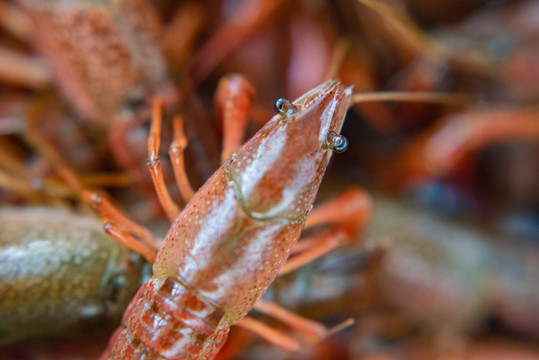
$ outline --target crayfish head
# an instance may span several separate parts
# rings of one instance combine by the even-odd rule
[[[351,98],[352,91],[337,81],[330,80],[311,90],[293,102],[282,99],[278,100],[275,105],[277,113],[238,153],[231,157],[226,166],[227,178],[233,183],[238,199],[247,213],[256,219],[265,220],[303,221],[311,208],[317,191],[333,151],[344,151],[347,141],[339,135]]]

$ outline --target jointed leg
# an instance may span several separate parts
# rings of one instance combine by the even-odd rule
[[[108,200],[94,192],[87,190],[83,190],[81,198],[89,204],[103,215],[103,217],[122,227],[124,229],[136,236],[147,246],[156,251],[158,250],[158,242],[157,240],[148,229],[136,223],[127,217]]]
[[[159,155],[160,136],[162,115],[161,101],[157,96],[154,100],[153,109],[152,122],[149,139],[148,140],[148,167],[150,171],[158,197],[168,218],[172,222],[174,222],[179,213],[178,205],[173,201],[167,188],[164,180]]]
[[[324,224],[331,225],[331,231],[327,231],[323,233],[305,237],[298,242],[292,251],[293,255],[281,269],[280,274],[287,273],[296,269],[334,249],[355,239],[363,228],[370,216],[371,201],[368,195],[362,190],[358,188],[352,188],[340,196],[314,208],[310,214],[306,222],[306,228],[310,228]]]
[[[280,275],[292,271],[317,258],[335,248],[353,240],[359,234],[369,217],[371,205],[370,199],[364,191],[358,188],[353,188],[340,196],[315,208],[311,213],[307,221],[306,227],[313,227],[321,225],[331,225],[331,228],[317,234],[301,239],[293,250],[296,255],[290,258],[280,271]],[[354,323],[354,319],[348,319],[332,328],[328,329],[324,325],[293,313],[270,302],[259,300],[255,306],[258,311],[276,318],[304,336],[311,342],[318,341]],[[247,328],[263,337],[267,340],[290,351],[299,350],[300,342],[252,318],[244,318],[237,325]]]
[[[366,223],[370,216],[371,205],[371,200],[368,194],[362,189],[357,187],[353,187],[341,195],[325,203],[318,205],[312,210],[307,219],[305,227],[308,228],[323,224],[333,224],[347,233],[351,237],[355,236],[359,233]]]
[[[219,84],[216,96],[216,103],[217,113],[222,117],[223,127],[223,148],[221,156],[222,162],[241,146],[247,122],[247,114],[254,92],[253,88],[243,76],[237,75],[232,75],[223,79]],[[178,187],[182,196],[187,203],[195,195],[185,171],[184,151],[188,144],[183,127],[183,119],[180,115],[176,115],[173,122],[174,138],[169,151]],[[160,127],[160,105],[158,99],[154,105],[154,120],[152,124],[152,133],[149,140],[149,164],[157,191],[164,208],[170,208],[167,214],[170,218],[174,212],[171,205],[172,201],[169,196],[165,194],[166,189],[162,178],[159,161],[157,155]]]
[[[84,189],[81,185],[75,173],[63,160],[56,150],[40,136],[30,122],[26,134],[27,140],[51,163],[62,179],[66,182],[67,186],[85,202],[101,212],[104,218],[104,230],[118,241],[146,257],[150,262],[154,262],[159,243],[147,229],[137,224],[128,218],[108,201],[94,192]],[[131,234],[135,235],[138,239],[132,236]]]
[[[174,127],[174,138],[169,151],[169,155],[171,159],[178,187],[182,196],[187,203],[194,196],[194,191],[191,186],[186,173],[184,159],[184,151],[187,146],[188,141],[184,133],[183,124],[183,118],[179,115],[174,117],[173,129]]]
[[[308,339],[307,343],[313,343],[319,341],[336,332],[353,324],[353,319],[348,319],[332,328],[328,329],[324,325],[296,314],[279,306],[275,303],[259,300],[255,305],[255,309],[278,320],[287,325],[296,332]],[[301,346],[301,342],[290,336],[265,324],[261,321],[250,317],[245,317],[238,322],[238,325],[255,333],[272,343],[290,352],[299,350]]]
[[[156,250],[142,242],[138,240],[132,236],[127,232],[123,230],[113,222],[110,221],[106,218],[104,218],[103,223],[103,228],[106,233],[115,239],[122,244],[146,258],[152,265],[155,261],[156,255],[157,254]]]
[[[82,195],[83,199],[103,214],[104,218],[104,227],[106,232],[123,244],[147,258],[149,262],[154,262],[158,246],[157,241],[149,231],[126,217],[107,200],[92,192],[84,190]],[[166,187],[158,154],[159,150],[162,114],[162,104],[160,98],[154,98],[152,122],[148,143],[148,164],[159,199],[170,221],[175,221],[180,210],[171,197]],[[188,144],[182,129],[181,118],[176,118],[175,123],[175,139],[171,147],[171,156],[173,160],[175,173],[178,182],[185,197],[186,186],[190,189],[183,164],[183,155],[181,151]]]
[[[265,314],[270,315],[298,331],[306,337],[313,340],[321,337],[325,334],[327,330],[325,326],[319,323],[301,316],[283,308],[272,302],[260,300],[255,305],[255,309]]]
[[[250,317],[244,317],[238,321],[237,325],[249,330],[257,334],[265,339],[270,342],[286,350],[292,352],[300,350],[300,342],[278,330],[274,329],[260,321]]]
[[[322,234],[307,237],[298,243],[299,247],[305,248],[299,254],[291,257],[288,260],[279,271],[279,275],[283,275],[292,271],[320,257],[343,244],[345,239],[347,238],[345,234],[340,232],[327,232],[327,231]],[[304,241],[310,247],[303,246]],[[296,251],[295,247],[293,251]]]

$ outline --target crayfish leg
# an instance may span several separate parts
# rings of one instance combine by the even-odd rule
[[[148,260],[152,265],[155,261],[156,255],[156,251],[149,246],[139,241],[127,232],[123,230],[117,225],[106,218],[104,218],[103,223],[103,228],[106,233],[122,244],[138,253]]]
[[[344,193],[322,204],[315,206],[308,216],[305,226],[306,229],[319,225],[326,224],[334,225],[346,232],[352,237],[357,235],[365,225],[369,219],[371,214],[372,202],[370,197],[365,191],[358,187],[353,187]]]
[[[254,333],[260,336],[271,343],[280,347],[290,352],[294,352],[299,350],[301,346],[299,341],[289,336],[282,332],[272,328],[261,321],[255,319],[247,316],[239,320],[237,324],[239,326],[249,330]]]
[[[275,303],[262,300],[259,300],[255,305],[255,309],[260,312],[273,317],[289,327],[295,332],[307,339],[307,344],[312,344],[319,341],[340,330],[353,324],[353,319],[348,319],[341,323],[329,329],[322,324],[301,316],[281,307]],[[280,347],[289,352],[295,352],[301,349],[303,343],[281,331],[274,329],[261,321],[250,317],[240,319],[237,325],[254,333],[260,336],[271,343]]]
[[[148,229],[131,220],[118,209],[109,201],[96,193],[88,190],[83,190],[81,194],[82,200],[89,204],[101,214],[103,218],[103,227],[105,232],[119,242],[145,257],[150,263],[154,263],[158,247],[158,242]]]
[[[165,183],[159,155],[160,140],[162,116],[162,103],[160,97],[155,97],[153,104],[152,121],[150,133],[148,140],[148,162],[147,162],[158,197],[161,204],[170,222],[174,222],[179,213],[179,207],[172,199]]]
[[[281,307],[275,303],[267,301],[261,299],[255,304],[254,308],[259,311],[265,314],[273,317],[286,324],[307,338],[313,340],[321,338],[327,332],[327,328],[322,324],[306,318]]]
[[[183,117],[180,115],[176,115],[173,122],[174,138],[169,150],[169,155],[171,159],[177,185],[185,202],[189,202],[194,195],[194,191],[189,181],[185,167],[184,156],[184,151],[188,144],[188,140],[185,134],[183,124]]]
[[[352,188],[340,196],[318,206],[310,214],[306,223],[306,228],[312,228],[321,225],[329,225],[333,227],[322,233],[311,235],[300,240],[292,251],[297,254],[287,261],[280,271],[279,275],[292,271],[304,265],[338,247],[355,239],[362,230],[370,216],[372,206],[370,197],[361,188]],[[350,318],[330,329],[317,322],[303,317],[281,307],[274,303],[260,300],[254,305],[255,309],[280,321],[313,343],[322,340],[333,333],[354,323]],[[237,322],[239,326],[243,327],[259,335],[270,342],[289,351],[298,351],[301,343],[285,334],[272,328],[257,320],[250,318],[245,318]]]
[[[321,225],[332,225],[332,230],[304,237],[296,244],[292,251],[295,255],[289,258],[278,274],[282,275],[292,271],[306,264],[336,248],[352,241],[357,237],[370,217],[371,209],[371,200],[365,191],[359,188],[352,188],[343,194],[325,203],[315,207],[308,216],[306,223],[306,229]]]

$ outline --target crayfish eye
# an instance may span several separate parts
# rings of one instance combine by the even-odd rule
[[[280,98],[275,102],[274,107],[276,111],[276,112],[285,118],[288,118],[293,116],[299,111],[297,107],[288,100],[283,98]]]
[[[328,135],[326,139],[326,147],[337,153],[342,153],[347,150],[348,146],[348,140],[343,136],[331,131]]]

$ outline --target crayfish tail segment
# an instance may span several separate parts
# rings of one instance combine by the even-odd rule
[[[210,358],[226,339],[229,329],[224,312],[209,302],[200,298],[197,294],[188,290],[176,277],[154,277],[141,288],[126,311],[121,326],[112,337],[109,349],[102,359],[120,359],[127,360],[156,359],[178,360],[183,359],[197,360]]]

